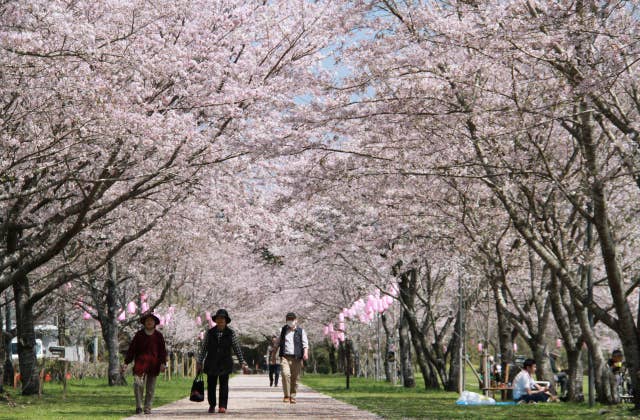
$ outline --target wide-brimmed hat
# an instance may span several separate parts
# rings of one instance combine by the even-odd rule
[[[215,322],[216,317],[224,317],[226,320],[227,324],[231,322],[231,318],[229,317],[228,312],[224,309],[219,309],[212,318]]]
[[[160,323],[160,319],[155,315],[151,312],[146,312],[142,314],[140,318],[140,323],[143,324],[144,324],[146,319],[150,317],[151,317],[154,319],[155,325],[158,325]]]

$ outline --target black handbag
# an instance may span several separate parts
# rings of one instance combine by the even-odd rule
[[[199,402],[204,401],[204,382],[202,373],[199,373],[195,378],[192,385],[191,389],[190,398],[189,396],[190,401]]]

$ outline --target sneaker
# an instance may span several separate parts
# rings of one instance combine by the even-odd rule
[[[215,407],[211,406],[210,406],[208,410],[208,413],[215,413]]]
[[[290,402],[290,398],[288,397],[284,397],[283,400],[284,403],[288,403]]]
[[[223,414],[226,413],[226,408],[222,407],[220,407],[218,411],[218,412]]]
[[[151,409],[149,408],[145,408],[144,410],[144,414],[147,415],[151,414]]]
[[[293,404],[297,403],[296,402],[296,399],[292,397],[290,399],[290,403]]]

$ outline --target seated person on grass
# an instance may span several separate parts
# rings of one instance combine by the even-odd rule
[[[514,379],[513,384],[513,396],[516,403],[545,402],[552,398],[556,398],[551,396],[546,386],[538,386],[533,379],[536,369],[536,362],[532,359],[526,359],[523,364],[523,368]]]

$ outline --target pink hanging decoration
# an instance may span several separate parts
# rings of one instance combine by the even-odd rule
[[[556,346],[557,348],[561,348],[562,346],[562,339],[557,339],[556,342]]]
[[[483,350],[483,345],[480,341],[477,346],[478,350],[478,352],[482,352]]]
[[[147,312],[149,309],[149,307],[147,303],[145,302],[143,302],[141,308],[142,312]]]
[[[130,301],[127,306],[127,311],[129,314],[133,314],[136,312],[137,306],[133,301]]]
[[[515,352],[519,351],[518,350],[517,342],[516,344],[514,341],[513,346],[514,353]]]
[[[122,310],[117,318],[120,322],[124,321],[126,319],[126,315],[124,310]]]
[[[92,317],[89,313],[85,311],[83,314],[83,318],[84,320],[88,320],[92,319]]]

